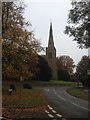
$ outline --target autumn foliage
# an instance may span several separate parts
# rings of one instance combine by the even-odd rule
[[[19,79],[21,75],[24,78],[30,78],[35,75],[38,70],[37,69],[37,63],[38,59],[37,52],[41,50],[40,44],[38,40],[36,39],[34,33],[30,30],[29,32],[26,28],[26,27],[31,26],[27,21],[26,23],[24,16],[23,18],[23,14],[25,6],[22,2],[18,2],[16,1],[14,2],[3,2],[2,5],[2,41],[3,39],[2,44],[2,67],[3,79],[11,78],[18,79]]]

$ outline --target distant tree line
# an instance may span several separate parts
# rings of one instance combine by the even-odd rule
[[[51,73],[51,69],[48,64],[45,58],[41,56],[38,55],[38,51],[40,51],[43,49],[40,44],[39,40],[36,39],[34,34],[31,30],[29,31],[25,28],[27,27],[31,27],[31,23],[30,25],[29,22],[26,22],[24,16],[23,18],[23,14],[25,7],[25,6],[22,2],[18,2],[17,1],[13,2],[3,2],[2,5],[2,73],[3,79],[14,79],[19,80],[21,76],[25,79],[32,79],[49,81],[50,80],[52,75]],[[66,26],[66,28],[65,33],[69,35],[74,37],[74,41],[77,41],[79,48],[89,48],[90,46],[90,19],[89,15],[90,11],[90,2],[78,2],[74,1],[73,3],[72,1],[72,8],[68,16],[68,26]],[[70,57],[64,55],[57,58],[58,80],[73,81],[78,81],[82,82],[84,86],[90,86],[88,71],[89,69],[90,71],[90,58],[87,56],[83,56],[77,65],[78,66],[75,65],[73,59]],[[74,73],[74,70],[76,66],[76,73]]]

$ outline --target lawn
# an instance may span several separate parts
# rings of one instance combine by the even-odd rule
[[[18,89],[15,91],[14,91],[12,95],[8,95],[8,93],[7,92],[3,93],[3,97],[2,95],[3,101],[2,99],[3,102],[2,103],[3,107],[9,107],[24,108],[28,108],[38,106],[45,105],[45,102],[44,97],[41,92],[38,88],[33,88],[32,90],[24,89],[20,89],[22,90]]]
[[[74,86],[78,83],[74,82],[67,81],[59,80],[52,80],[49,82],[53,85],[59,85],[68,86],[72,85],[70,86]]]
[[[8,88],[11,82],[9,81],[5,81],[4,83],[3,81],[2,90],[2,116],[6,118],[15,119],[19,119],[17,118],[21,119],[22,118],[29,119],[37,117],[36,118],[42,117],[41,118],[45,116],[45,110],[47,106],[47,103],[42,92],[40,88],[36,86],[32,86],[34,87],[31,89],[24,89],[22,86],[23,83],[18,82],[14,82],[15,86],[16,86],[16,90],[11,94],[13,95],[9,95],[8,92]]]
[[[16,108],[28,108],[37,106],[41,106],[46,105],[46,102],[43,94],[42,93],[41,89],[39,87],[35,87],[35,86],[31,89],[24,89],[22,86],[22,84],[18,83],[15,84],[16,88],[15,92],[14,90],[11,96],[10,94],[9,96],[8,91],[9,82],[7,82],[3,84],[2,89],[3,87],[2,92],[2,106],[5,108],[11,107]]]
[[[8,88],[11,82],[9,81],[4,81],[2,87],[3,89],[2,94],[3,92],[2,97],[2,105],[5,109],[5,106],[7,109],[7,107],[11,108],[9,107],[18,108],[28,108],[36,106],[41,106],[46,105],[46,102],[43,94],[42,93],[42,92],[39,86],[52,85],[57,85],[55,86],[59,85],[64,86],[69,86],[71,85],[76,86],[76,82],[71,82],[56,80],[50,80],[49,82],[41,81],[43,82],[39,81],[30,81],[28,82],[32,84],[32,89],[24,89],[22,86],[24,82],[14,82],[16,81],[12,82],[15,84],[16,88],[16,89],[11,96],[10,94],[9,96],[8,92]]]
[[[71,89],[67,89],[67,92],[72,95],[79,98],[90,101],[89,95],[90,97],[90,91],[89,91],[85,88],[69,88]]]
[[[77,82],[73,82],[60,80],[51,80],[49,81],[32,81],[31,83],[34,85],[38,86],[39,84],[39,86],[50,85],[50,86],[54,85],[58,86],[57,85],[61,86],[59,85],[64,86],[77,86]]]

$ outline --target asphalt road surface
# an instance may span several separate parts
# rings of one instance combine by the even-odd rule
[[[66,89],[70,88],[68,87],[44,87],[44,93],[47,100],[49,104],[55,111],[59,113],[63,116],[65,117],[63,118],[88,118],[88,113],[89,115],[90,111],[88,108],[88,103],[89,105],[88,101],[83,100],[70,95],[66,92]]]

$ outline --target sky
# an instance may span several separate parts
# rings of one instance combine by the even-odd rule
[[[74,61],[76,65],[81,59],[83,55],[88,55],[88,50],[84,49],[80,49],[77,47],[78,45],[74,40],[73,42],[73,38],[70,37],[64,33],[65,27],[67,24],[68,15],[69,11],[71,8],[71,0],[30,0],[24,0],[24,1],[27,6],[25,9],[25,13],[24,14],[26,21],[30,21],[32,25],[32,27],[31,27],[34,32],[36,38],[40,40],[41,44],[43,47],[47,47],[48,45],[49,32],[50,26],[50,22],[52,22],[53,32],[54,42],[57,52],[57,57],[61,56],[62,55],[67,55],[71,57]]]

